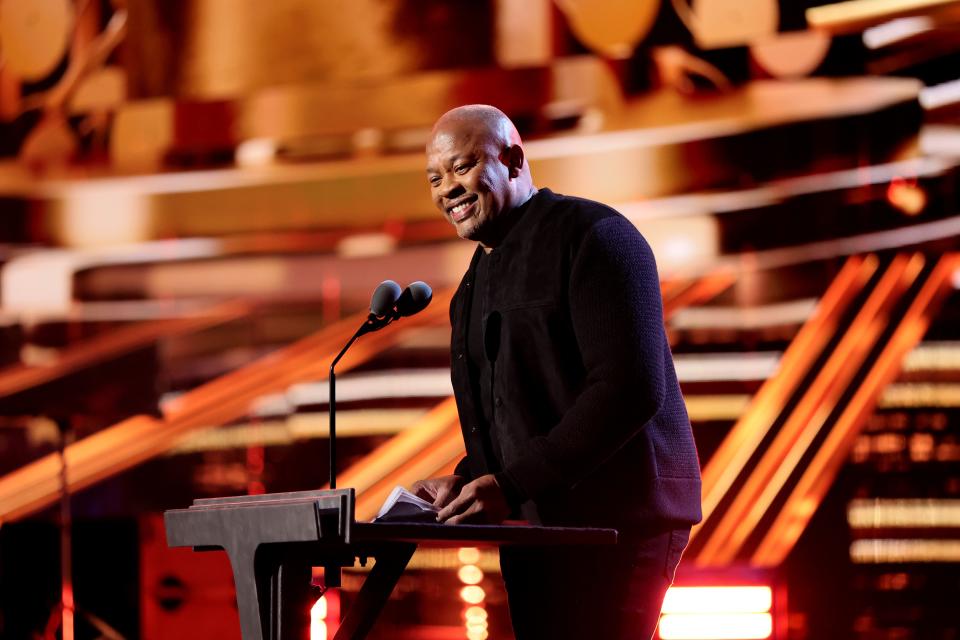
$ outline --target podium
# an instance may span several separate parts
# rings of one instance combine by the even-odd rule
[[[342,621],[334,640],[360,640],[366,637],[418,546],[441,547],[521,545],[591,545],[616,543],[616,530],[545,527],[521,525],[459,525],[356,522],[354,517],[355,491],[350,488],[194,500],[189,508],[166,511],[164,515],[168,546],[193,548],[197,551],[224,550],[228,555],[233,573],[243,640],[293,640],[295,631],[303,629],[306,610],[302,603],[308,601],[313,566],[325,566],[325,575],[336,580],[342,567],[352,567],[358,558],[362,566],[372,557],[376,562]]]

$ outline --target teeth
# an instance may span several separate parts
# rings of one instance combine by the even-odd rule
[[[471,203],[463,203],[452,208],[451,211],[453,213],[459,213],[466,209],[469,205]]]

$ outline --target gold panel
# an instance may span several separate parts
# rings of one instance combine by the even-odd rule
[[[493,16],[489,0],[452,3],[433,0],[195,0],[129,0],[130,34],[127,61],[130,73],[132,95],[141,97],[220,98],[240,96],[258,88],[298,82],[384,78],[423,69],[482,66],[493,64]]]

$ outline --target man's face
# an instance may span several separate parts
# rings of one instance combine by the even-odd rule
[[[433,200],[443,214],[455,227],[460,238],[477,241],[487,246],[494,246],[498,238],[492,237],[495,232],[491,222],[508,208],[510,199],[510,176],[507,164],[502,161],[500,149],[495,136],[483,127],[467,123],[446,126],[437,130],[427,148],[427,174]]]

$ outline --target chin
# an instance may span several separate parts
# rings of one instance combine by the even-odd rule
[[[472,219],[464,222],[466,223],[456,226],[456,230],[460,238],[473,241],[478,241],[478,235],[479,225]]]

